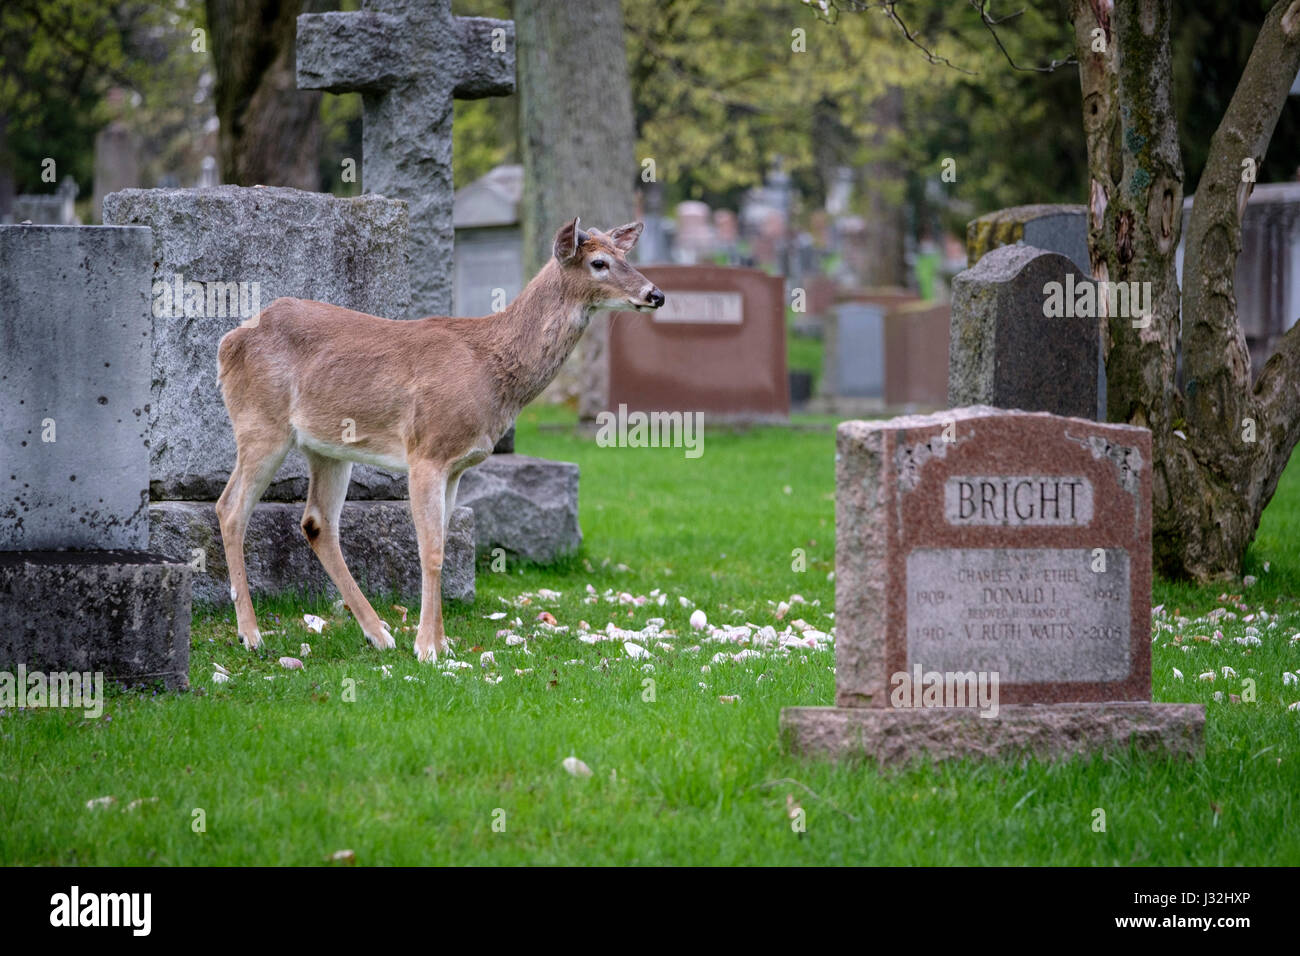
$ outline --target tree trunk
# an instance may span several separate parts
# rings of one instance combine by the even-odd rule
[[[1160,573],[1202,582],[1235,576],[1300,431],[1300,333],[1290,329],[1252,392],[1248,351],[1238,323],[1232,289],[1248,185],[1241,182],[1242,158],[1261,159],[1300,62],[1300,0],[1280,3],[1269,13],[1233,100],[1214,139],[1189,224],[1184,269],[1183,394],[1174,378],[1179,344],[1180,295],[1176,280],[1175,255],[1181,230],[1183,173],[1171,97],[1170,0],[1072,0],[1089,156],[1089,247],[1094,276],[1102,281],[1150,283],[1153,316],[1145,327],[1128,316],[1105,316],[1108,419],[1150,427],[1153,441],[1153,558]],[[1099,28],[1106,49],[1094,51]]]
[[[634,218],[635,184],[639,169],[635,160],[635,133],[620,0],[590,0],[582,4],[516,0],[513,13],[516,24],[521,156],[524,169],[522,211],[525,272],[530,278],[550,257],[554,234],[564,222],[578,215],[585,225],[609,230]],[[608,313],[598,313],[549,394],[577,398],[581,418],[589,420],[606,407],[608,395]]]
[[[297,90],[295,71],[296,19],[299,13],[330,8],[321,0],[206,0],[207,19],[216,78],[215,99],[219,124],[219,165],[223,182],[240,185],[288,186],[314,191],[320,187],[319,159],[321,144],[320,93]]]
[[[894,86],[887,89],[869,108],[872,128],[868,144],[868,158],[860,173],[859,188],[865,196],[864,207],[865,232],[863,257],[867,271],[860,278],[864,285],[871,287],[907,287],[908,281],[905,259],[905,208],[906,170],[898,157],[896,139],[902,135],[903,111],[903,93],[901,87]]]

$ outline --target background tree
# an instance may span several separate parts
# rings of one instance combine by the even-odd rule
[[[223,182],[241,185],[289,186],[314,191],[320,187],[319,155],[321,151],[321,93],[297,90],[295,72],[296,17],[301,13],[330,9],[336,5],[324,0],[205,0],[216,79],[216,112],[220,123],[219,162]]]
[[[86,209],[92,190],[95,134],[111,119],[121,119],[139,137],[143,185],[151,185],[165,178],[190,184],[199,172],[211,109],[209,56],[192,50],[192,28],[202,27],[202,8],[181,0],[125,0],[9,0],[0,7],[0,213],[8,212],[13,192],[49,193],[56,187],[41,177],[44,159],[55,159],[57,179],[71,174],[81,188],[83,219],[98,220],[99,211]],[[121,91],[119,107],[108,104],[110,89]]]
[[[547,2],[543,0],[515,0],[513,13],[516,24],[520,144],[524,173],[522,216],[525,275],[530,277],[551,255],[553,235],[560,225],[578,214],[588,226],[609,229],[634,219],[638,167],[635,158],[635,131],[624,41],[623,16],[619,0],[593,0],[580,4]],[[603,409],[608,380],[605,357],[608,329],[607,313],[595,317],[579,345],[575,377],[573,358],[562,377],[579,385],[579,412],[586,419]]]
[[[1300,325],[1289,329],[1253,384],[1251,363],[1237,315],[1233,283],[1241,242],[1241,219],[1300,66],[1300,0],[1269,3],[1241,75],[1207,147],[1196,147],[1204,157],[1188,227],[1181,291],[1175,268],[1182,226],[1185,176],[1174,90],[1177,61],[1171,45],[1172,0],[1071,0],[1069,13],[1082,96],[1083,127],[1087,139],[1089,248],[1093,274],[1102,281],[1151,283],[1153,312],[1148,321],[1104,315],[1108,419],[1149,427],[1153,438],[1153,555],[1158,571],[1203,581],[1234,577],[1300,434]],[[828,17],[840,8],[883,15],[933,62],[936,54],[901,18],[916,7],[892,0],[821,5]],[[970,0],[975,20],[1002,50],[1001,26],[986,0]]]

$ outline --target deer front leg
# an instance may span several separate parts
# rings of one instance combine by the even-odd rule
[[[420,619],[414,651],[421,662],[435,660],[446,647],[441,605],[441,573],[444,556],[445,534],[444,514],[448,475],[445,468],[430,462],[416,462],[411,464],[409,475],[410,502],[416,531],[422,570],[422,598]]]

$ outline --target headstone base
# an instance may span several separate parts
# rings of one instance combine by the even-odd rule
[[[975,708],[880,708],[794,707],[782,709],[779,726],[786,748],[794,753],[817,757],[870,759],[882,765],[899,765],[924,756],[932,760],[1033,755],[1048,760],[1098,752],[1126,750],[1131,744],[1141,751],[1167,753],[1195,760],[1203,755],[1205,712],[1203,705],[1126,701],[1033,705],[1004,705],[995,718],[983,718]]]
[[[187,689],[190,643],[191,599],[189,566],[152,553],[137,551],[94,551],[0,552],[0,670],[14,671],[20,663],[30,672],[103,672],[105,679],[130,684],[161,684],[170,690]]]
[[[372,602],[385,593],[418,599],[421,591],[421,567],[409,500],[347,502],[342,511],[339,532],[342,552],[358,585]],[[254,597],[289,593],[338,594],[301,531],[303,503],[260,502],[255,509],[245,539],[245,560]],[[214,605],[231,603],[227,566],[214,502],[164,501],[150,504],[150,548],[177,561],[194,562],[196,548],[202,552],[203,570],[193,575],[193,599]],[[472,603],[475,596],[474,514],[459,506],[453,514],[445,547],[442,574],[442,599]]]
[[[577,464],[514,454],[494,454],[462,475],[458,489],[457,505],[474,511],[474,534],[478,553],[488,555],[497,546],[516,557],[540,563],[550,562],[581,547],[582,535],[578,518],[579,468]]]

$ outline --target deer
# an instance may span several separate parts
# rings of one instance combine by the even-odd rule
[[[236,463],[216,506],[241,644],[253,651],[262,645],[245,568],[244,537],[255,506],[291,448],[299,448],[309,464],[309,484],[300,529],[370,643],[381,651],[397,646],[390,628],[367,601],[350,573],[341,550],[338,529],[354,462],[406,472],[421,569],[421,608],[414,649],[419,662],[434,661],[448,649],[441,607],[441,575],[446,537],[462,473],[486,459],[519,412],[552,381],[598,310],[649,312],[664,305],[664,294],[626,260],[644,229],[640,221],[606,231],[581,229],[577,216],[555,233],[552,256],[508,307],[479,318],[430,317],[395,321],[315,301],[280,298],[221,338],[218,351],[218,380],[236,440]]]

